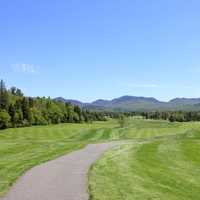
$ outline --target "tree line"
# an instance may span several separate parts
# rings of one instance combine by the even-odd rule
[[[200,112],[195,111],[191,112],[177,111],[168,111],[162,112],[157,111],[153,112],[144,112],[140,114],[146,119],[153,119],[158,120],[160,119],[165,120],[169,120],[171,122],[183,122],[196,121],[200,121]]]
[[[200,111],[187,111],[189,112],[183,111],[158,111],[142,112],[136,111],[138,112],[105,112],[105,115],[110,117],[111,118],[118,119],[119,124],[122,124],[124,123],[125,119],[129,118],[130,117],[136,117],[140,116],[145,119],[163,120],[167,120],[171,122],[185,122],[196,121],[200,121]],[[121,126],[123,125],[119,125]]]
[[[11,87],[10,89],[7,89],[3,80],[1,80],[0,83],[0,129],[11,127],[20,127],[36,125],[42,125],[64,123],[77,123],[97,121],[102,121],[106,120],[105,113],[97,112],[89,112],[91,111],[81,109],[79,106],[70,104],[71,103],[66,103],[59,101],[55,101],[50,98],[43,97],[39,97],[33,98],[24,96],[21,90],[15,87]]]
[[[19,89],[15,87],[11,87],[10,89],[7,89],[3,80],[1,80],[0,83],[0,129],[11,127],[20,127],[36,125],[43,125],[63,123],[77,123],[97,121],[104,121],[108,118],[112,118],[119,119],[119,121],[124,122],[123,117],[139,116],[139,115],[146,119],[164,120],[168,120],[171,122],[179,122],[200,121],[200,112],[169,111],[141,112],[102,112],[96,112],[83,109],[76,105],[73,105],[69,103],[65,103],[61,101],[56,101],[50,98],[43,97],[39,97],[33,98],[24,96],[23,92]]]

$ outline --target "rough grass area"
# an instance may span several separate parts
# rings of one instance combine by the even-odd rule
[[[91,196],[91,200],[199,200],[200,184],[200,131],[190,130],[186,134],[175,136],[165,136],[159,139],[148,140],[145,142],[131,144],[118,147],[109,152],[92,167],[88,177],[90,178],[89,187]]]
[[[92,124],[65,124],[46,126],[40,126],[24,128],[10,129],[0,131],[0,195],[3,195],[13,183],[20,176],[27,170],[34,166],[62,155],[81,148],[90,143],[101,142],[115,140],[120,140],[137,139],[142,140],[145,138],[151,138],[156,136],[160,137],[161,136],[187,133],[192,131],[196,131],[200,130],[200,123],[170,123],[163,121],[150,121],[135,119],[129,120],[128,126],[124,128],[120,128],[116,121],[112,120],[105,122],[96,122]]]

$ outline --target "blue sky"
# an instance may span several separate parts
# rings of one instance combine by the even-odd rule
[[[22,89],[26,95],[35,96],[49,96],[53,97],[60,96],[87,101],[92,101],[99,98],[109,99],[124,95],[147,96],[153,96],[161,100],[168,100],[175,97],[200,97],[200,0],[194,0],[94,0],[0,0],[0,1],[0,78],[5,80],[8,86],[16,86]]]

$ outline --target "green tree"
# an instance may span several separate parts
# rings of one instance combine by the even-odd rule
[[[46,119],[44,118],[42,114],[38,109],[34,108],[32,110],[33,121],[32,124],[35,125],[47,125],[48,123]]]
[[[32,117],[30,108],[29,103],[29,99],[25,97],[23,97],[22,102],[22,106],[21,104],[23,116],[24,120],[26,120],[30,125],[32,122]]]
[[[14,105],[12,104],[10,104],[8,111],[9,114],[11,118],[12,125],[15,127],[16,123],[15,125],[16,122],[15,121],[16,110]]]
[[[12,127],[19,127],[31,125],[42,125],[54,123],[54,124],[68,122],[74,122],[79,123],[84,122],[91,122],[95,120],[100,121],[106,120],[106,113],[86,111],[82,110],[79,106],[73,105],[69,103],[65,103],[61,101],[57,101],[53,100],[49,97],[49,98],[44,97],[40,98],[40,97],[35,98],[27,97],[23,96],[23,94],[21,90],[15,87],[11,87],[8,91],[2,79],[0,82],[0,110],[2,111],[1,116],[2,121],[1,123],[1,127],[7,127],[8,125]],[[110,113],[110,117],[111,116],[116,118],[119,114]]]
[[[23,126],[23,114],[21,110],[17,110],[14,116],[13,123],[15,126],[15,127],[19,127]]]
[[[21,90],[17,88],[16,91],[16,96],[18,96],[22,97],[23,95],[22,91]]]
[[[10,90],[12,95],[16,95],[16,92],[17,88],[15,87],[11,87],[11,89]]]
[[[169,118],[170,123],[171,122],[175,122],[176,118],[175,120],[175,117],[171,114]]]
[[[3,80],[1,80],[0,83],[0,109],[4,110],[8,110],[9,104],[9,99],[8,90],[7,92],[5,84]]]
[[[74,121],[78,122],[82,122],[82,112],[80,107],[76,105],[74,107],[74,112],[77,113],[75,114],[79,116],[77,118],[77,116],[73,118],[75,119],[76,117],[76,120]]]
[[[9,126],[9,125],[11,118],[9,114],[7,114],[9,113],[4,110],[1,110],[0,113],[0,129],[8,128]]]

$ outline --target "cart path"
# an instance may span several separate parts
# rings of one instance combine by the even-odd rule
[[[116,143],[104,143],[100,144],[91,144],[87,146],[83,149],[73,152],[59,158],[40,165],[33,168],[24,174],[14,185],[10,190],[6,196],[2,200],[88,200],[89,196],[87,192],[87,174],[90,167],[105,151],[112,147],[116,145]]]

